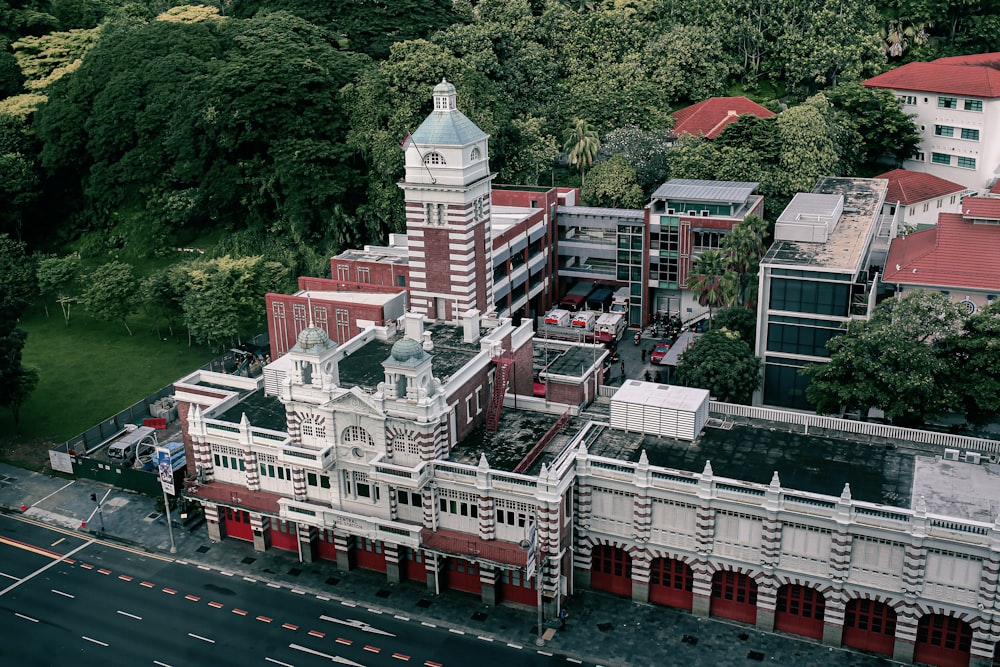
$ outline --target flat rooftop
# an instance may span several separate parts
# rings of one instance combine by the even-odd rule
[[[1000,465],[987,463],[979,464],[944,460],[939,456],[916,456],[911,509],[915,509],[919,498],[924,497],[928,513],[988,523],[993,523],[1000,515]]]
[[[491,234],[494,239],[513,227],[529,218],[539,210],[524,207],[502,206],[491,206]]]
[[[383,246],[365,246],[364,249],[348,249],[333,257],[333,259],[337,259],[353,261],[364,261],[381,263],[385,264],[408,265],[408,249],[405,247]]]
[[[825,177],[818,180],[812,192],[816,194],[839,195],[844,196],[844,206],[842,215],[825,243],[817,243],[797,241],[775,241],[761,260],[761,265],[788,266],[803,269],[809,268],[850,273],[856,273],[864,259],[879,220],[881,209],[888,187],[888,181],[884,179],[846,178]]]
[[[662,199],[687,202],[724,203],[745,203],[752,195],[760,183],[751,182],[712,181],[692,179],[672,179],[658,186],[650,199]]]
[[[301,290],[294,295],[322,301],[331,301],[335,302],[374,305],[382,305],[398,297],[398,292],[369,293],[365,292],[351,291],[316,290]],[[400,287],[399,292],[405,291],[405,288]]]
[[[284,432],[287,430],[286,413],[284,405],[274,396],[265,396],[263,385],[261,388],[241,396],[240,402],[221,414],[213,417],[218,420],[237,424],[241,423],[242,415],[246,414],[249,423],[254,427]]]

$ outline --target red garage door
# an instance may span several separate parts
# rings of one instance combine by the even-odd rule
[[[593,548],[592,557],[591,588],[631,597],[632,593],[631,570],[631,557],[622,549],[607,545],[600,545]]]
[[[651,602],[688,610],[692,610],[693,598],[693,573],[690,567],[682,561],[668,558],[655,558],[651,565],[649,598]]]
[[[220,517],[224,522],[225,533],[229,536],[238,539],[253,541],[253,535],[249,513],[245,511],[226,507],[224,515],[220,512]]]
[[[426,571],[422,552],[410,548],[400,547],[403,558],[403,574],[405,579],[414,581],[427,582]]]
[[[374,540],[370,540],[366,538],[356,538],[356,546],[354,550],[356,565],[361,568],[385,573],[387,570],[386,562],[381,541]]]
[[[455,558],[446,558],[444,584],[449,589],[464,591],[478,595],[482,592],[478,564]]]
[[[846,605],[843,638],[843,645],[859,649],[891,656],[893,654],[896,625],[896,612],[886,604],[870,600],[854,599]]]
[[[537,607],[537,592],[534,586],[534,578],[529,579],[525,577],[525,572],[518,570],[501,570],[497,579],[497,587],[498,601],[508,601]]]
[[[742,573],[727,570],[716,572],[712,581],[712,595],[710,615],[752,624],[756,623],[757,584],[749,577]]]
[[[825,610],[825,599],[822,593],[807,586],[789,584],[781,587],[778,592],[775,616],[775,629],[815,639],[822,639],[823,633],[823,622]]]
[[[317,542],[317,554],[319,558],[336,561],[337,557],[337,553],[334,534],[332,530],[322,529],[318,531]]]
[[[271,519],[271,545],[276,548],[291,551],[298,552],[298,539],[295,524],[293,523],[278,519]]]
[[[920,662],[940,667],[967,667],[970,662],[970,652],[972,636],[971,626],[960,619],[939,614],[930,614],[922,617],[918,623],[916,643],[914,649],[914,662]]]

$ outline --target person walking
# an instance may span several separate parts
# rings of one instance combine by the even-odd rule
[[[559,612],[558,617],[560,624],[560,629],[563,630],[566,628],[566,621],[568,617],[568,611],[563,607]]]
[[[622,380],[624,381],[626,372],[624,360],[621,363],[621,372]]]
[[[641,350],[641,361],[644,363],[646,360],[646,349],[644,348],[642,349]]]

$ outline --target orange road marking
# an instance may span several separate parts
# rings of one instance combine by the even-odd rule
[[[110,575],[112,571],[105,569],[101,568],[103,569],[98,569],[98,572],[103,575]]]
[[[310,630],[308,633],[309,635],[314,637],[321,638],[321,639],[325,637],[325,633],[313,630]]]
[[[437,663],[432,661],[425,661],[424,665],[426,666],[424,667],[443,667],[441,663]]]
[[[190,594],[186,595],[185,594],[185,599],[196,602],[200,601],[200,597]]]
[[[256,616],[256,620],[261,621],[267,623],[271,623],[273,619],[262,615]]]
[[[391,657],[404,661],[408,661],[410,660],[410,656],[398,653],[394,653]]]
[[[382,651],[379,647],[375,647],[370,645],[366,645],[363,650],[370,652],[378,654]]]
[[[234,608],[232,611],[235,615],[236,614],[243,616],[246,616],[248,612],[243,610]]]
[[[215,608],[222,608],[224,605],[221,603],[213,601],[212,601],[208,603],[208,606]]]
[[[344,645],[349,646],[353,644],[353,641],[348,639],[341,638],[337,638],[335,643],[339,643]]]
[[[297,630],[298,628],[299,627],[290,623],[284,623],[282,626],[283,628],[291,630]]]
[[[140,585],[144,587],[150,588],[155,587],[153,583],[147,581],[143,581]]]
[[[134,578],[128,575],[119,575],[118,577],[119,579],[127,582],[131,582]]]
[[[167,594],[172,595],[176,594],[177,591],[175,589],[167,588],[166,587],[162,589],[162,593],[163,592]]]
[[[81,567],[85,569],[92,570],[94,569],[94,566],[90,564],[86,563],[81,563]]]

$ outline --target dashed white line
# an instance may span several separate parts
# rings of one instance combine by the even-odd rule
[[[576,664],[582,664],[582,660],[577,659],[568,657],[565,659],[569,662]]]
[[[449,628],[448,631],[455,634],[464,635],[465,633],[464,631],[453,628]]]
[[[172,667],[166,663],[161,662],[157,660],[153,660],[153,664],[159,667]]]
[[[366,610],[370,613],[374,614],[379,615],[383,614],[383,611],[373,608],[369,608]]]
[[[16,612],[15,613],[16,616],[34,623],[40,622],[36,619]]]
[[[330,601],[331,598],[321,595],[316,595],[316,597],[318,600],[325,601]]]
[[[184,565],[187,565],[188,563],[187,561],[178,559],[180,560],[175,560],[176,564]]]
[[[2,572],[0,572],[0,576],[6,577],[15,580],[19,579],[19,577]]]
[[[82,636],[83,639],[90,642],[106,647],[110,645],[106,643],[86,636]]]
[[[56,589],[51,589],[51,592],[71,599],[75,599],[74,595],[63,592]]]
[[[401,621],[406,621],[406,622],[410,621],[410,618],[408,617],[403,616],[399,615],[394,615],[394,618]]]
[[[341,605],[353,608],[357,606],[356,604],[351,602],[345,601],[341,601],[340,603]]]
[[[477,636],[477,639],[487,642],[493,642],[494,640],[495,639],[489,637],[483,636]]]
[[[511,648],[521,650],[519,649],[523,649],[523,646],[517,644],[511,643],[507,643],[506,645]]]
[[[219,573],[224,576],[228,576],[230,577],[234,576],[234,574],[230,572],[220,570]]]
[[[121,610],[117,610],[117,613],[124,616],[137,620],[142,620],[142,617],[126,612]]]
[[[198,639],[207,643],[211,643],[214,644],[215,640],[191,633],[187,633],[190,637]]]
[[[207,566],[199,564],[198,566],[197,564],[197,568],[202,570],[209,571],[211,570],[211,568]]]
[[[307,592],[306,591],[298,589],[292,589],[291,592],[296,594],[303,595]]]
[[[421,625],[427,627],[434,628],[438,627],[435,624],[423,621],[421,621]]]
[[[269,657],[265,657],[266,661],[271,663],[276,664],[282,667],[294,667],[289,664]]]
[[[537,650],[537,653],[544,656],[548,657],[552,657],[553,653],[540,650]]]
[[[281,585],[273,583],[274,582],[269,582],[268,581],[267,586],[272,588],[276,588],[280,589],[281,587]]]
[[[257,583],[257,580],[253,578],[245,576],[242,576],[243,580],[247,582],[253,583]]]

